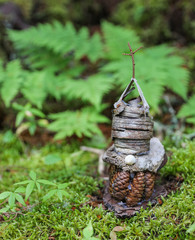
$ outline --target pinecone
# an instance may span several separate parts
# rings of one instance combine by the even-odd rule
[[[142,172],[137,172],[134,178],[133,179],[132,183],[130,185],[130,189],[127,196],[126,197],[126,202],[128,206],[134,206],[139,202],[140,202],[143,196],[144,189],[145,185],[145,180],[144,175],[146,175]]]
[[[110,188],[109,188],[111,195],[115,198],[119,200],[123,200],[125,197],[127,193],[129,182],[130,177],[130,173],[129,172],[119,171],[117,172],[116,172],[110,182]]]
[[[145,185],[144,196],[145,200],[148,200],[151,196],[153,192],[155,179],[155,174],[151,172],[146,172],[145,175]]]

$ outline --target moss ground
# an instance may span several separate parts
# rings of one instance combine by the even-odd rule
[[[161,170],[161,174],[167,178],[174,176],[183,177],[184,181],[178,191],[171,194],[159,204],[154,207],[150,207],[145,210],[141,210],[139,214],[129,219],[117,219],[113,213],[108,212],[101,207],[92,208],[90,205],[82,204],[89,200],[89,195],[94,195],[103,184],[101,178],[96,174],[97,164],[97,159],[95,155],[88,153],[80,153],[77,144],[70,145],[64,144],[47,145],[41,148],[29,148],[20,143],[14,136],[6,136],[1,135],[0,148],[0,192],[7,191],[15,189],[14,183],[28,179],[29,170],[35,171],[40,178],[63,183],[71,181],[75,182],[67,190],[70,194],[69,198],[64,198],[62,202],[54,197],[46,202],[42,202],[41,197],[46,194],[46,189],[42,188],[40,193],[33,193],[29,200],[28,210],[22,210],[22,212],[14,213],[1,214],[0,219],[0,239],[70,239],[83,239],[83,230],[91,220],[94,232],[93,236],[99,239],[110,239],[110,234],[114,227],[119,226],[124,227],[123,231],[117,232],[117,239],[159,239],[171,239],[175,240],[188,239],[195,239],[195,234],[191,226],[195,220],[195,188],[194,184],[195,180],[194,172],[195,158],[195,141],[182,143],[183,147],[168,149],[172,154],[167,165]],[[46,165],[44,162],[45,156],[51,154],[58,154],[63,160],[51,165]]]

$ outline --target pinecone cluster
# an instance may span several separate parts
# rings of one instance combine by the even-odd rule
[[[150,172],[138,172],[131,178],[129,172],[122,171],[118,169],[117,168],[116,166],[112,165],[111,166],[109,170],[110,176],[110,184],[109,189],[111,196],[118,200],[122,200],[126,199],[126,204],[129,206],[134,206],[138,204],[141,200],[148,200],[151,196],[153,192],[155,178],[155,174]]]
[[[116,172],[110,182],[110,192],[113,197],[119,200],[123,200],[125,197],[126,196],[129,183],[130,178],[130,174],[127,172],[121,171],[117,171],[119,172]]]

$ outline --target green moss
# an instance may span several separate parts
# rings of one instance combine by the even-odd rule
[[[52,199],[45,203],[41,202],[41,197],[47,192],[44,188],[39,195],[33,194],[30,200],[29,211],[24,211],[15,218],[11,220],[11,216],[3,217],[10,222],[1,221],[0,230],[0,239],[48,239],[52,237],[56,239],[82,239],[83,235],[83,230],[91,220],[94,231],[94,235],[100,239],[110,239],[110,233],[115,226],[125,226],[125,230],[117,233],[117,239],[164,239],[194,239],[193,232],[185,233],[195,220],[194,196],[195,192],[194,182],[195,148],[195,141],[182,143],[183,148],[177,149],[170,149],[172,155],[166,166],[161,170],[161,174],[165,177],[169,177],[173,175],[183,175],[184,182],[178,191],[169,195],[166,199],[163,199],[163,204],[145,210],[141,210],[139,214],[129,219],[117,219],[114,214],[106,211],[100,206],[94,209],[90,206],[84,203],[90,199],[86,195],[93,195],[98,189],[99,184],[102,184],[95,171],[97,167],[97,158],[93,155],[88,153],[84,153],[77,158],[73,159],[69,167],[64,172],[64,166],[63,162],[59,162],[53,165],[44,165],[44,157],[49,153],[58,153],[62,157],[66,158],[72,154],[72,151],[78,151],[78,147],[69,146],[65,144],[59,145],[50,145],[46,146],[41,149],[33,149],[28,155],[21,153],[20,158],[18,153],[13,151],[10,147],[4,145],[4,150],[14,153],[15,162],[11,166],[8,158],[7,158],[2,151],[0,157],[4,157],[1,163],[1,171],[0,175],[2,176],[0,191],[10,190],[14,189],[13,183],[23,180],[27,178],[30,170],[36,171],[38,177],[59,182],[64,182],[73,181],[76,183],[69,187],[70,198],[66,199],[61,203],[56,199]]]

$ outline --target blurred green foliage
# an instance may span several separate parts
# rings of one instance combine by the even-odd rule
[[[135,29],[148,44],[162,43],[163,41],[178,40],[182,43],[189,42],[194,42],[195,38],[195,19],[194,0],[179,0],[181,1],[173,0],[147,0],[149,1],[141,0],[123,0],[118,6],[116,12],[112,15],[113,20],[126,26],[131,26],[135,28]]]
[[[58,133],[56,139],[61,139],[74,134],[80,137],[83,135],[90,137],[95,133],[99,134],[100,132],[95,124],[97,123],[108,122],[108,120],[100,114],[106,107],[104,97],[110,93],[113,88],[118,89],[118,95],[124,89],[129,82],[131,77],[131,62],[121,53],[129,51],[127,44],[129,40],[135,49],[141,45],[139,38],[135,31],[114,25],[105,21],[102,25],[102,37],[97,33],[90,37],[88,30],[84,27],[77,32],[71,22],[64,25],[58,22],[51,24],[42,24],[22,31],[8,30],[9,37],[14,44],[18,59],[8,62],[5,69],[1,63],[0,73],[1,91],[1,97],[5,103],[6,107],[10,107],[13,100],[21,105],[25,103],[26,107],[20,109],[15,107],[19,112],[17,116],[17,127],[25,119],[28,123],[29,129],[33,133],[36,128],[35,117],[44,117],[44,114],[40,115],[40,111],[45,112],[44,108],[48,98],[53,99],[59,103],[65,102],[66,111],[58,113],[55,112],[47,117],[55,122],[48,125],[49,129]],[[187,69],[182,67],[184,65],[184,61],[180,56],[174,55],[175,48],[164,45],[153,47],[145,49],[136,54],[135,58],[136,62],[136,76],[152,109],[153,113],[157,112],[164,90],[168,88],[185,100],[187,99],[189,77],[189,73]],[[178,117],[192,117],[188,107],[185,113],[180,113]],[[32,105],[39,109],[36,113],[29,109],[34,109]]]

